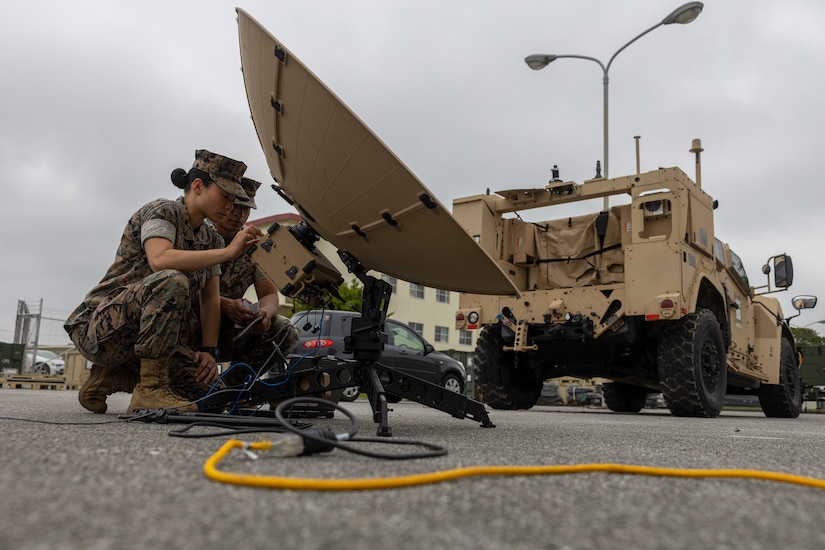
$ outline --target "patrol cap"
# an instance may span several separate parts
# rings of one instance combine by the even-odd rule
[[[241,178],[247,167],[245,163],[220,155],[202,149],[195,152],[195,160],[192,167],[207,173],[212,180],[224,191],[231,194],[241,201],[246,201],[248,198],[241,184]]]
[[[262,185],[261,182],[245,177],[241,178],[241,185],[248,198],[248,201],[235,200],[235,205],[246,206],[252,208],[257,208],[254,198],[258,188]]]

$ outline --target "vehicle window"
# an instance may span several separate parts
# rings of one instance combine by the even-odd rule
[[[411,349],[424,352],[424,345],[422,340],[410,329],[404,326],[393,323],[388,323],[389,333],[391,340],[391,344],[395,346],[407,349]]]
[[[743,263],[739,257],[731,249],[731,254],[732,266],[734,270],[739,277],[746,288],[750,287],[748,279]]]
[[[714,242],[714,250],[715,256],[718,262],[720,262],[724,267],[725,263],[724,250],[722,242],[717,238]]]

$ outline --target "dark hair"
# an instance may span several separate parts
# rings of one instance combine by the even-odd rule
[[[195,179],[201,179],[208,188],[213,182],[208,173],[196,168],[192,168],[187,172],[181,168],[175,168],[170,175],[173,185],[180,189],[187,190]]]

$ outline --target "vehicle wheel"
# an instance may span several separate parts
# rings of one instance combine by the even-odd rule
[[[45,363],[39,363],[34,366],[33,370],[33,374],[40,375],[46,375],[44,376],[50,375],[50,370],[49,366]]]
[[[525,354],[518,354],[519,362],[516,366],[516,353],[503,351],[504,342],[501,333],[501,325],[497,323],[483,328],[477,342],[474,356],[477,390],[483,402],[496,409],[529,409],[536,404],[541,394],[543,384],[542,377],[531,371]]]
[[[783,339],[781,344],[780,361],[780,384],[764,384],[760,387],[758,395],[761,407],[766,417],[795,418],[799,416],[802,406],[802,391],[800,375],[796,357],[789,340]]]
[[[643,409],[647,401],[648,391],[646,388],[638,386],[616,382],[614,383],[605,383],[602,387],[604,400],[608,408],[613,412],[637,413]]]
[[[442,382],[442,386],[449,391],[460,394],[463,394],[463,386],[461,378],[453,374],[446,374]]]
[[[344,388],[342,392],[341,401],[349,402],[353,402],[359,397],[360,393],[360,388],[356,386],[352,386],[350,387]]]
[[[726,391],[727,375],[726,352],[721,328],[716,318],[709,310],[699,309],[696,313],[692,313],[677,321],[666,322],[658,343],[658,372],[663,395],[671,413],[677,416],[708,417],[709,418],[718,416],[722,408]]]

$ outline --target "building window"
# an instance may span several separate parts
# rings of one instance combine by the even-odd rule
[[[382,274],[380,279],[390,284],[392,288],[392,294],[396,294],[397,290],[397,279],[394,277]]]
[[[418,335],[423,337],[423,324],[421,323],[409,322],[408,324]]]
[[[440,326],[436,326],[435,329],[434,338],[435,342],[440,343],[448,343],[449,337],[449,327]]]
[[[439,290],[436,290],[436,302],[442,303],[449,304],[450,300],[450,292],[445,290]]]
[[[460,330],[459,337],[459,345],[465,345],[472,346],[472,337],[473,333],[469,330]]]
[[[424,299],[424,286],[420,284],[416,283],[410,283],[410,297],[420,299]]]

